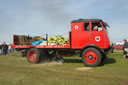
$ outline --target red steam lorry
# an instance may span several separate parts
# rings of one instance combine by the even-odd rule
[[[19,35],[14,35],[13,38],[13,48],[17,49],[21,51],[24,50],[24,54],[26,55],[27,59],[30,63],[39,63],[41,59],[47,55],[50,55],[50,53],[51,51],[55,53],[57,55],[61,55],[63,58],[63,55],[70,54],[72,54],[79,53],[80,57],[81,57],[83,62],[86,65],[84,66],[93,67],[98,66],[105,60],[106,56],[106,55],[111,49],[111,47],[109,39],[107,32],[107,27],[109,27],[107,23],[100,19],[79,19],[77,20],[73,20],[71,23],[71,31],[69,33],[69,40],[67,45],[33,45],[19,45],[18,43],[17,36]],[[97,25],[97,30],[95,30],[95,28]],[[48,36],[46,36],[46,41],[48,38]],[[51,57],[53,56],[49,56]]]

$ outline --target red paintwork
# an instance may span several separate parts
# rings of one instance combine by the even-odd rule
[[[71,41],[72,39],[71,45],[72,43],[72,47],[70,48],[75,49],[81,49],[86,46],[90,44],[91,44],[91,31],[84,31],[84,23],[72,23],[71,28],[71,33],[72,31],[71,38],[72,38]],[[75,26],[78,26],[78,29],[75,28]]]
[[[97,59],[97,57],[96,53],[92,51],[88,51],[85,55],[85,60],[88,64],[92,64],[96,63]],[[93,57],[91,58],[93,59],[89,59],[89,56]]]
[[[14,34],[13,41],[13,48],[28,48],[32,47],[39,48],[60,48],[65,49],[63,48],[76,49],[83,49],[85,47],[89,45],[94,45],[102,49],[105,49],[109,47],[110,46],[109,39],[107,35],[106,30],[104,27],[102,22],[100,22],[101,25],[103,29],[103,31],[92,31],[91,29],[88,31],[84,31],[84,23],[88,23],[86,22],[81,22],[77,23],[72,23],[71,26],[71,32],[69,32],[69,40],[68,45],[35,45],[37,46],[29,45],[15,45],[16,42],[18,42],[14,39],[16,38]],[[89,28],[92,28],[92,22],[89,22]],[[100,37],[100,41],[96,41],[96,36]]]
[[[34,62],[36,60],[37,56],[36,52],[32,50],[32,51],[29,52],[29,57],[28,57],[30,61]]]
[[[105,33],[105,28],[104,28],[102,23],[99,23],[102,25],[103,31],[92,31],[91,36],[92,41],[91,39],[92,44],[97,46],[101,48],[105,48],[105,35],[104,37]],[[100,41],[96,41],[96,37],[100,37]],[[92,26],[91,27],[92,29]]]
[[[29,57],[28,57],[31,62],[33,62],[37,59],[37,55],[35,51],[33,50],[29,52]]]
[[[13,45],[13,48],[29,48],[33,47],[38,48],[70,48],[70,45]]]
[[[71,41],[72,47],[70,48],[75,49],[81,49],[89,45],[93,45],[97,46],[102,49],[108,48],[110,45],[109,40],[107,35],[106,30],[103,25],[101,21],[100,23],[102,27],[103,31],[93,31],[90,29],[90,31],[84,31],[84,23],[72,23],[71,27],[72,35],[71,33],[72,43]],[[96,37],[100,37],[100,41],[96,41],[95,39]],[[89,28],[93,28],[92,27],[91,22],[89,22]],[[76,30],[75,27],[78,26],[78,27]]]
[[[115,45],[114,48],[120,50],[124,49],[123,48],[122,46]]]

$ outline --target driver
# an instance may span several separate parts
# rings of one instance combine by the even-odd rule
[[[98,31],[98,26],[94,26],[93,31]]]

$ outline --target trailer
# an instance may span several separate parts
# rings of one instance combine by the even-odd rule
[[[50,55],[50,52],[54,52],[57,55],[59,55],[63,57],[63,55],[70,54],[72,54],[79,53],[80,57],[81,57],[83,62],[86,66],[93,67],[98,66],[105,60],[106,56],[106,55],[111,49],[111,44],[109,40],[107,29],[107,27],[109,27],[110,26],[101,19],[79,19],[77,20],[73,20],[71,23],[71,31],[70,31],[68,36],[69,36],[68,44],[66,45],[48,45],[48,35],[47,33],[46,38],[47,44],[45,45],[39,45],[23,44],[19,44],[18,37],[20,35],[13,35],[13,48],[15,48],[17,50],[22,51],[22,54],[27,57],[27,60],[31,63],[39,63],[42,58],[46,55]],[[28,39],[30,39],[32,38],[28,36]],[[52,57],[51,55],[50,57]]]

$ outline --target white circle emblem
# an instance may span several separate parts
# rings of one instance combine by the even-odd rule
[[[100,36],[96,36],[95,39],[98,43],[100,40]]]
[[[76,31],[79,27],[78,25],[75,25],[75,26]]]

